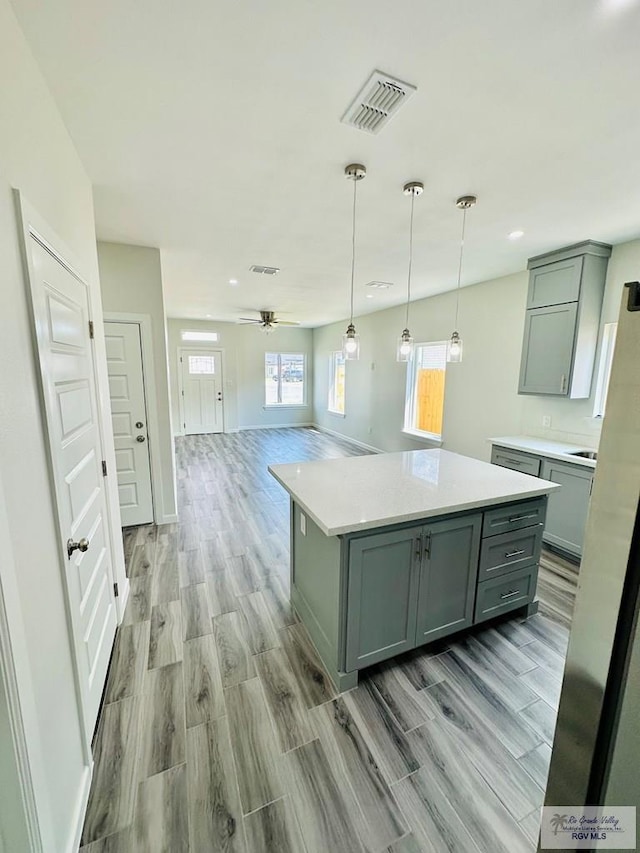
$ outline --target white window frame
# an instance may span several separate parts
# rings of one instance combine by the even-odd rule
[[[182,329],[180,331],[180,336],[181,342],[189,344],[197,344],[208,345],[218,343],[220,337],[218,332],[204,330]]]
[[[334,416],[344,418],[346,413],[346,362],[342,350],[337,350],[330,353],[329,366],[329,378],[328,401],[327,411]],[[343,405],[344,405],[343,412],[335,407],[335,399],[336,377],[339,357],[342,359],[345,370],[345,389]]]
[[[607,396],[608,392],[617,333],[618,322],[613,322],[604,324],[601,350],[600,354],[594,399],[594,405],[593,418],[603,418],[605,414]]]
[[[262,380],[263,384],[264,402],[263,409],[298,409],[307,408],[307,353],[298,351],[265,351],[263,365],[263,376]],[[275,355],[278,356],[278,387],[281,383],[280,377],[281,375],[281,364],[280,360],[282,356],[301,356],[303,360],[303,403],[281,403],[283,402],[269,403],[266,402],[266,375],[267,357]]]
[[[428,341],[415,344],[412,358],[407,364],[407,372],[403,427],[402,432],[412,438],[425,441],[434,446],[441,446],[443,439],[443,435],[415,429],[412,425],[415,421],[415,411],[417,384],[417,368],[418,364],[417,353],[419,348],[424,347],[436,346],[444,348],[445,388],[446,394],[446,374],[447,364],[446,359],[447,341]]]

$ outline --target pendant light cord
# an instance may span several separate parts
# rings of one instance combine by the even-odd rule
[[[411,192],[410,230],[409,237],[409,259],[408,272],[407,295],[406,315],[405,322],[405,328],[409,329],[409,315],[411,295],[411,281],[412,267],[413,245],[413,231],[414,209],[415,193]]]
[[[458,272],[456,296],[456,303],[455,324],[454,328],[457,332],[458,326],[459,302],[459,293],[461,282],[464,247],[466,219],[467,208],[463,207],[463,214],[460,247],[460,252]]]
[[[351,285],[350,308],[350,324],[353,325],[354,301],[354,289],[355,267],[355,256],[356,234],[356,209],[357,187],[358,180],[354,177],[353,182],[353,203],[352,226],[352,250],[351,273]]]

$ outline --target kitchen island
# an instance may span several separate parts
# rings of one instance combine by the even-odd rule
[[[557,488],[556,484],[443,450],[412,451],[269,466],[269,470],[291,497],[291,599],[337,688],[342,691],[358,685],[358,670],[507,612],[533,613],[537,608],[535,591],[548,493]]]

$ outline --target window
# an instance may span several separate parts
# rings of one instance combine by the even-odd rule
[[[331,354],[330,361],[330,376],[329,389],[328,410],[334,414],[345,415],[345,359],[342,351],[336,351]]]
[[[189,374],[215,374],[215,356],[197,355],[188,355],[188,368]]]
[[[300,353],[265,353],[265,406],[301,406],[305,404],[305,355]]]
[[[218,332],[200,331],[181,330],[181,340],[187,342],[217,342],[219,337]]]
[[[594,417],[604,417],[614,351],[617,331],[617,323],[609,323],[604,325],[602,345],[596,385],[594,409]]]
[[[442,434],[447,346],[447,342],[416,344],[412,361],[408,365],[405,410],[404,431],[411,434],[440,441]]]

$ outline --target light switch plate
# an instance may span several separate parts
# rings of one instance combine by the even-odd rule
[[[306,536],[306,517],[302,512],[300,515],[300,528],[302,535]]]
[[[545,414],[542,418],[542,426],[545,428],[550,428],[551,426],[551,416]]]

